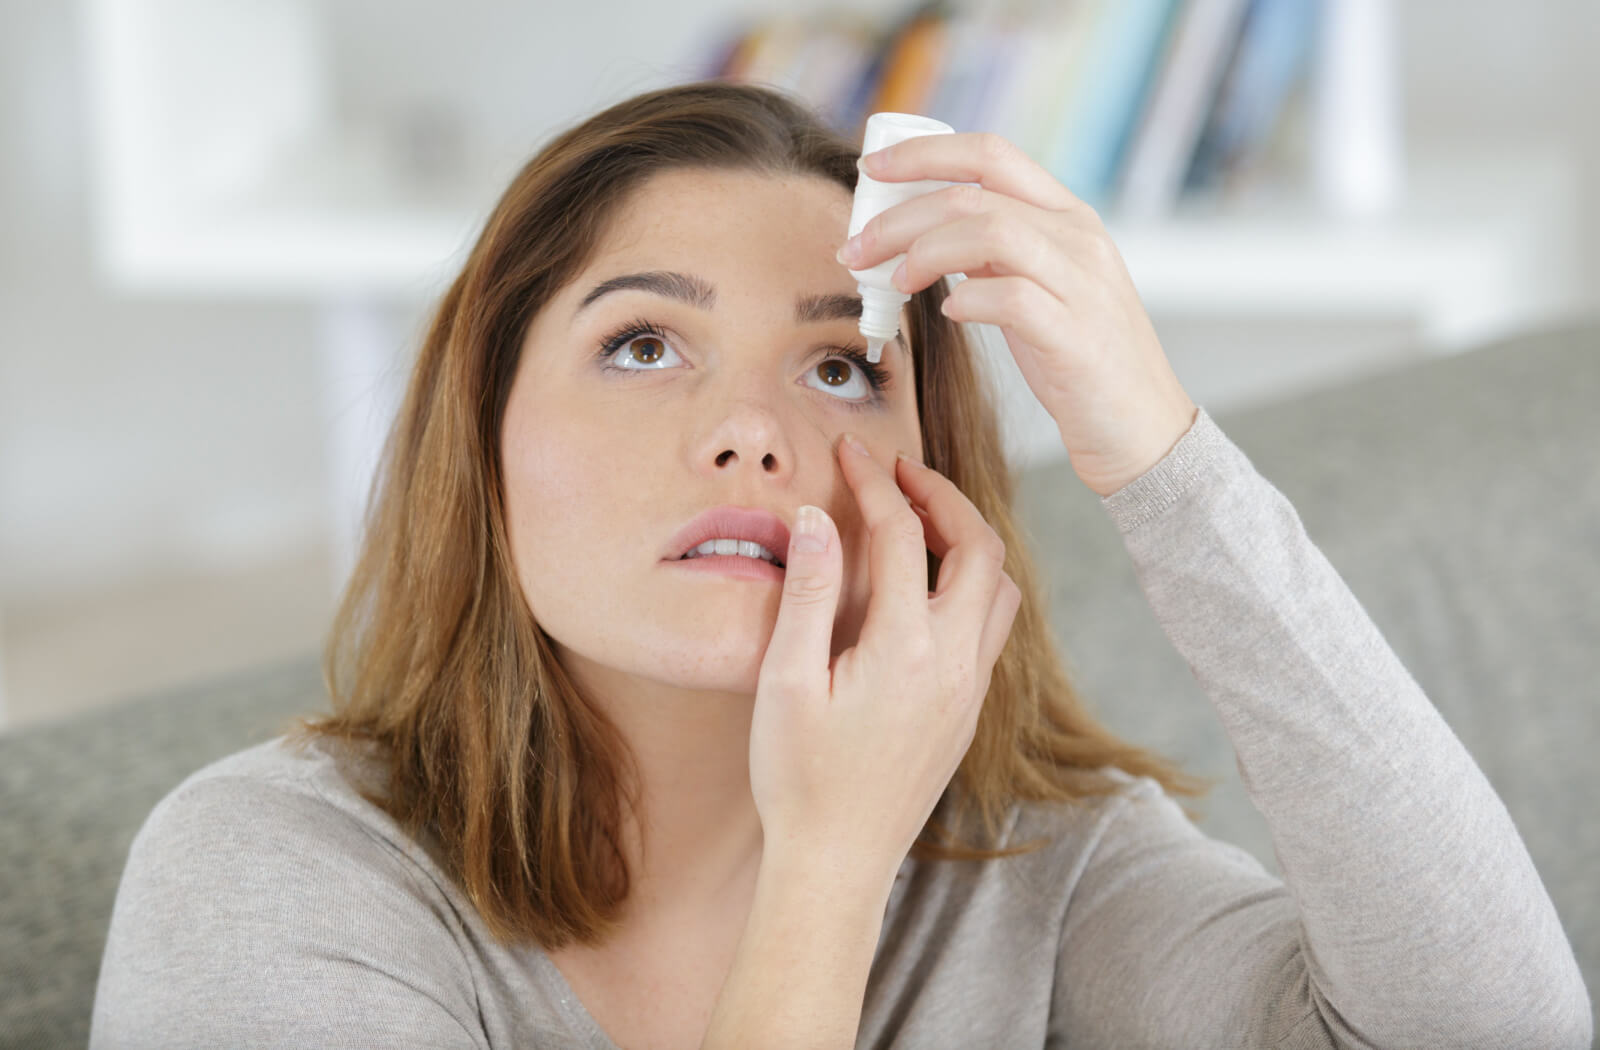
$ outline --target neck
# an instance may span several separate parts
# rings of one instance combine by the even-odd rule
[[[754,696],[740,693],[685,690],[615,674],[591,665],[581,680],[587,696],[597,703],[627,741],[638,764],[638,810],[624,813],[621,846],[631,879],[626,915],[630,923],[668,921],[680,914],[690,921],[728,909],[754,882],[762,851],[762,829],[751,792],[748,759]]]

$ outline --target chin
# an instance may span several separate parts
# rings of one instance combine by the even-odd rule
[[[683,637],[663,648],[634,646],[634,666],[625,669],[641,677],[652,678],[678,688],[711,691],[754,693],[770,638],[770,629],[756,637],[729,627],[709,641]]]
[[[654,666],[650,676],[683,690],[700,690],[709,693],[742,693],[755,696],[755,686],[762,676],[762,653],[724,653],[681,664],[666,660]]]

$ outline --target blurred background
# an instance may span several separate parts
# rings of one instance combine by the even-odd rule
[[[1589,0],[1085,0],[822,4],[708,0],[620,7],[399,0],[0,0],[0,732],[317,648],[348,568],[373,461],[429,312],[509,178],[552,134],[633,93],[706,76],[758,81],[797,91],[855,139],[868,112],[898,109],[1008,136],[1103,214],[1183,383],[1212,412],[1274,399],[1600,309],[1600,6]],[[1055,434],[985,327],[1014,457],[1025,464],[1061,455]]]

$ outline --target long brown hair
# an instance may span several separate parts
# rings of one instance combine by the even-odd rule
[[[322,667],[334,714],[298,719],[287,734],[296,743],[322,737],[374,745],[387,763],[387,792],[367,794],[413,836],[428,836],[496,939],[559,948],[568,941],[596,944],[614,929],[630,884],[620,845],[624,807],[637,803],[636,765],[620,733],[565,673],[519,589],[507,538],[498,437],[524,331],[544,304],[584,267],[620,201],[652,175],[673,168],[706,168],[820,176],[853,193],[859,149],[803,102],[768,86],[705,80],[646,92],[606,109],[554,138],[514,177],[431,320],[373,484],[360,553],[326,641]],[[920,860],[986,859],[1030,851],[1041,841],[993,849],[1006,810],[1019,800],[1065,802],[1106,793],[1116,785],[1101,766],[1152,777],[1174,794],[1199,795],[1210,787],[1161,757],[1118,740],[1084,709],[1055,647],[1033,564],[1013,516],[1014,476],[1006,460],[991,397],[960,325],[940,314],[944,282],[935,282],[907,304],[924,460],[962,490],[1006,543],[1005,570],[1022,590],[1022,604],[996,664],[972,745],[910,854]],[[975,845],[954,834],[972,812],[982,819]],[[930,582],[939,565],[930,552]]]

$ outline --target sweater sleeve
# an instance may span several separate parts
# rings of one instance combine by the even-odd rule
[[[1065,916],[1052,1012],[1053,1032],[1073,1045],[1205,1047],[1471,1047],[1538,1050],[1589,1047],[1594,1027],[1588,993],[1556,911],[1505,807],[1474,761],[1383,638],[1346,584],[1309,539],[1295,510],[1201,409],[1189,431],[1157,466],[1101,503],[1119,529],[1153,613],[1213,703],[1234,748],[1243,786],[1268,825],[1284,879],[1280,882],[1244,851],[1201,835],[1152,780],[1139,780],[1106,810]]]
[[[395,1047],[484,1048],[475,995],[459,948],[416,866],[340,811],[295,783],[220,776],[181,785],[155,808],[134,840],[115,902],[92,1015],[90,1050],[140,1048]]]

